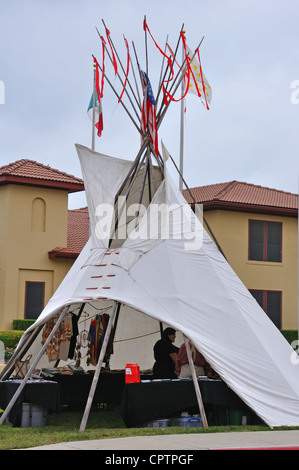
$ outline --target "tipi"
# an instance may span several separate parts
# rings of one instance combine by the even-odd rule
[[[118,318],[116,334],[137,326],[139,317],[143,319],[139,324],[144,332],[159,334],[159,323],[170,325],[191,341],[231,389],[269,426],[299,426],[299,370],[291,361],[293,350],[254,299],[231,268],[215,243],[204,229],[201,221],[191,209],[170,177],[168,168],[169,154],[162,143],[163,158],[157,153],[148,131],[134,162],[103,155],[81,145],[76,145],[85,185],[90,218],[90,239],[64,280],[34,325],[24,333],[15,355],[2,373],[0,380],[9,377],[17,359],[32,352],[34,360],[20,387],[24,386],[33,369],[39,366],[51,338],[70,310],[81,312],[80,305],[109,311],[110,318],[97,366],[89,400],[96,384],[112,328]],[[54,317],[57,321],[48,340],[41,346],[43,326]],[[147,368],[146,357],[136,357],[138,350],[133,346],[134,360],[127,348],[127,357],[122,356],[123,364],[132,360]],[[2,423],[17,397],[17,392],[1,419]],[[81,428],[85,428],[90,403],[87,404]]]

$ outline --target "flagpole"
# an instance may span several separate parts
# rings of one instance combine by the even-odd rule
[[[92,122],[92,149],[94,152],[95,148],[95,115],[96,97],[96,68],[95,70],[96,64],[92,64],[94,65],[93,80],[93,103]]]
[[[185,99],[184,97],[182,100],[181,98],[180,125],[180,166],[179,185],[179,189],[182,194],[183,188],[183,170],[184,148],[184,107]],[[184,78],[181,83],[181,96],[183,97],[184,93]],[[184,61],[184,48],[182,43],[182,65]]]

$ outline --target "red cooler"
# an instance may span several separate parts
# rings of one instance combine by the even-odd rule
[[[126,364],[125,371],[125,382],[128,383],[136,383],[140,382],[140,368],[138,364],[133,363],[131,364]]]

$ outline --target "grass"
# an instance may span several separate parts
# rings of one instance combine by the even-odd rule
[[[140,436],[173,434],[192,433],[201,433],[258,431],[269,430],[269,428],[264,426],[212,426],[208,428],[193,428],[177,427],[155,428],[127,428],[124,423],[119,413],[103,409],[91,410],[85,432],[80,432],[79,429],[83,414],[82,410],[78,411],[63,411],[59,413],[48,413],[47,425],[43,427],[17,428],[4,424],[0,428],[0,450],[19,449],[58,443],[85,440],[103,439]]]

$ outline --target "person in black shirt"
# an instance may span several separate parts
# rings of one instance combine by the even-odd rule
[[[175,373],[177,362],[179,348],[173,344],[175,340],[176,335],[176,331],[172,328],[166,328],[164,331],[160,340],[158,340],[154,346],[154,354],[155,362],[153,368],[153,375],[154,379],[163,378],[168,378],[172,379],[177,377],[176,373]]]

